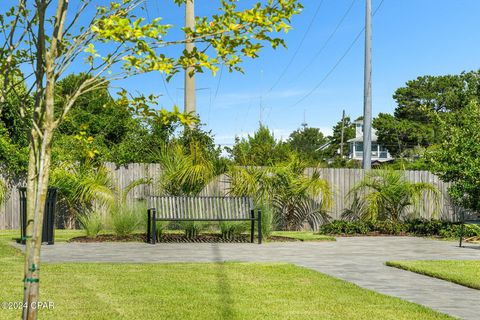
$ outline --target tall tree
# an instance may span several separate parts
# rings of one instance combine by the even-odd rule
[[[406,151],[414,149],[416,147],[429,147],[435,140],[435,131],[433,126],[418,121],[407,119],[399,119],[389,114],[381,113],[373,120],[373,127],[377,129],[377,134],[379,143],[387,148],[393,157],[399,157],[405,155]]]
[[[37,319],[37,311],[35,307],[39,294],[39,275],[41,240],[45,201],[49,180],[52,146],[55,131],[64,120],[78,99],[89,92],[104,88],[113,81],[153,71],[165,72],[168,79],[182,70],[193,67],[194,72],[200,72],[206,69],[216,73],[219,63],[225,64],[230,71],[241,70],[242,57],[256,58],[264,43],[269,43],[275,48],[284,44],[283,40],[274,36],[277,31],[288,31],[290,18],[302,8],[295,0],[278,0],[255,5],[251,9],[239,10],[234,0],[221,1],[220,14],[197,18],[195,30],[184,28],[185,37],[178,41],[164,40],[171,26],[160,22],[159,18],[147,22],[137,15],[142,0],[111,1],[107,6],[99,6],[92,0],[81,0],[75,13],[69,11],[70,0],[18,0],[16,5],[2,7],[0,13],[0,71],[6,78],[0,90],[0,111],[4,106],[8,91],[15,91],[17,78],[33,78],[32,85],[21,97],[24,102],[32,92],[34,99],[29,138],[29,162],[27,184],[27,234],[24,286],[24,299],[26,307],[23,311],[23,319]],[[73,92],[64,99],[59,106],[56,102],[56,84],[78,61],[86,61],[84,66],[75,65],[87,75]],[[185,38],[193,39],[204,46],[191,51],[170,57],[165,55],[167,47],[185,43]],[[131,101],[131,107],[139,112],[154,113],[150,107],[156,97],[140,97]],[[174,118],[188,124],[193,120],[191,115],[174,114]],[[172,116],[164,111],[161,115],[166,123],[172,120]],[[23,74],[22,70],[33,70],[32,74]],[[179,5],[185,0],[174,0]],[[126,100],[128,95],[124,90],[123,95]]]
[[[236,142],[232,149],[226,149],[231,155],[236,163],[240,165],[251,166],[263,166],[270,165],[274,163],[287,160],[289,158],[290,148],[286,143],[276,140],[273,133],[267,127],[260,123],[259,129],[251,136],[249,134],[247,138],[236,138]]]
[[[305,161],[311,165],[317,165],[322,159],[323,152],[318,149],[321,147],[328,141],[327,139],[319,129],[305,126],[299,129],[298,129],[291,133],[287,142],[290,146],[292,150],[294,150],[298,153],[300,158]]]
[[[436,125],[436,118],[462,109],[473,99],[480,99],[480,71],[472,71],[454,75],[432,76],[423,76],[407,82],[405,86],[396,90],[393,97],[397,104],[393,115],[380,114],[374,121],[374,127],[377,132],[379,144],[386,145],[392,155],[398,156],[410,149],[420,146],[427,147],[440,141],[442,127]]]
[[[449,115],[443,119],[437,117],[438,125],[442,127],[443,135],[440,143],[429,148],[426,153],[426,158],[431,168],[432,172],[438,175],[443,181],[452,183],[449,192],[456,204],[464,208],[480,213],[480,159],[479,155],[480,153],[480,108],[478,102],[472,101],[464,108]]]
[[[20,94],[16,94],[9,92],[4,98],[0,108],[0,167],[3,173],[9,175],[24,175],[26,171],[28,159],[28,135],[29,123],[22,115],[21,99],[18,99],[18,95],[23,95],[27,87],[21,81],[14,90]],[[25,109],[31,109],[32,99],[26,101]]]

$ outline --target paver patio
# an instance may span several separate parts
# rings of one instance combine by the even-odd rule
[[[387,260],[458,260],[480,259],[480,246],[463,248],[458,248],[455,242],[440,241],[410,237],[355,237],[353,238],[340,238],[335,242],[302,242],[255,244],[162,244],[152,245],[140,243],[68,243],[42,247],[42,258],[44,262],[121,262],[144,263],[193,262],[215,262],[230,261],[253,262],[287,262],[306,267],[356,284],[362,287],[424,305],[436,310],[464,319],[480,319],[480,291],[468,288],[445,281],[385,266]]]

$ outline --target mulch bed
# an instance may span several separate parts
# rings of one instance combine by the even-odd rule
[[[475,237],[471,237],[464,240],[464,242],[468,242],[477,244],[480,243],[480,237],[476,236]]]
[[[124,236],[120,237],[115,235],[107,234],[105,235],[99,235],[95,238],[91,238],[86,236],[75,237],[69,240],[68,242],[78,242],[87,243],[108,242],[145,242],[146,240],[146,235],[144,234],[136,234]]]
[[[161,243],[250,243],[250,235],[241,235],[229,240],[222,238],[220,234],[202,234],[192,239],[188,238],[183,234],[165,234],[156,242]],[[95,238],[90,238],[85,236],[77,237],[70,239],[69,242],[93,243],[104,242],[146,242],[146,234],[136,234],[122,237],[120,237],[113,235],[99,235]],[[277,236],[272,236],[268,238],[268,242],[294,242],[299,240],[287,237]]]

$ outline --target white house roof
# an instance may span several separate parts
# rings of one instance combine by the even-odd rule
[[[359,135],[361,136],[358,136],[352,139],[350,139],[346,142],[363,142],[363,135]],[[377,142],[377,137],[376,133],[372,130],[372,142]]]

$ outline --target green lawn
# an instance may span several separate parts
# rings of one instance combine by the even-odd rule
[[[68,230],[56,229],[54,233],[54,241],[57,242],[65,242],[72,238],[85,235],[85,232],[82,230]],[[0,241],[3,240],[9,241],[15,238],[20,238],[20,231],[18,230],[0,230]]]
[[[43,310],[40,319],[269,319],[452,319],[421,306],[359,288],[352,284],[303,268],[287,264],[216,263],[206,264],[98,264],[73,263],[69,264],[41,264],[41,301],[54,301],[54,310]],[[21,299],[23,255],[5,243],[11,238],[12,233],[0,232],[0,301],[17,301]],[[0,319],[18,319],[19,311],[0,309]]]
[[[441,279],[476,289],[480,289],[480,260],[440,260],[426,261],[391,261],[387,262],[387,265]]]
[[[287,237],[303,241],[336,241],[335,237],[331,236],[317,234],[312,232],[304,231],[273,231],[271,236],[280,236]]]

